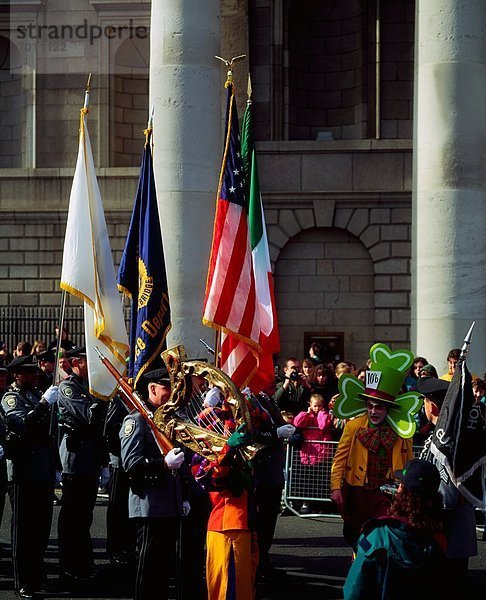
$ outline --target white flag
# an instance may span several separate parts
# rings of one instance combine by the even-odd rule
[[[107,399],[114,394],[117,382],[101,362],[94,348],[98,346],[102,352],[123,375],[126,369],[125,360],[129,347],[119,292],[117,288],[115,272],[101,198],[95,171],[86,119],[87,110],[83,109],[80,121],[79,150],[70,199],[64,247],[61,280],[61,288],[83,300],[84,306],[85,335],[90,391],[93,395]]]

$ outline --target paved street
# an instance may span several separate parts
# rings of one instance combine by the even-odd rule
[[[294,516],[279,517],[276,541],[273,548],[274,565],[288,574],[272,586],[259,583],[258,588],[258,599],[263,600],[276,598],[280,600],[313,599],[342,599],[342,587],[350,562],[350,551],[345,545],[341,536],[341,521],[335,518],[304,519]],[[107,561],[104,536],[105,500],[100,500],[95,512],[95,521],[92,529],[99,575],[90,589],[69,598],[120,600],[131,597],[132,574],[127,571],[114,571]],[[5,549],[8,543],[10,511],[7,506],[0,539],[4,552],[0,564],[0,599],[14,600],[11,560],[5,557]],[[486,542],[479,541],[480,555],[471,561],[471,597],[482,597],[486,588]],[[48,555],[49,584],[53,593],[46,597],[56,600],[68,597],[58,588],[57,573],[56,525],[59,508],[55,507],[55,518]],[[33,499],[33,510],[35,510],[35,499]]]

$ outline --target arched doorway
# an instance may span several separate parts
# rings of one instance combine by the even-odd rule
[[[304,332],[344,333],[344,359],[353,361],[359,366],[366,361],[370,347],[374,341],[374,275],[373,262],[368,251],[359,239],[346,231],[332,228],[314,228],[302,232],[290,239],[282,249],[278,257],[275,270],[275,287],[281,342],[280,363],[288,356],[304,357]]]

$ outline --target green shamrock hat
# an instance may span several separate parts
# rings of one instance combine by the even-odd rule
[[[366,381],[362,382],[352,375],[346,374],[340,378],[338,383],[339,393],[333,408],[333,415],[339,418],[348,419],[365,413],[367,409],[365,402],[370,398],[386,405],[388,409],[386,419],[395,432],[402,438],[410,438],[415,434],[416,425],[413,415],[419,411],[422,405],[421,393],[415,392],[410,392],[399,394],[407,372],[414,360],[414,356],[409,350],[401,349],[394,352],[385,344],[378,343],[373,345],[370,351],[371,367],[366,373]]]

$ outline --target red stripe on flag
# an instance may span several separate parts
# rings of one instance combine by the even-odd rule
[[[235,338],[230,335],[225,335],[221,347],[221,369],[231,377],[237,387],[242,387],[247,384],[250,378],[254,372],[257,366],[257,360],[251,348],[244,342]]]
[[[218,201],[217,206],[217,213],[215,217],[215,221],[213,233],[213,240],[209,266],[208,271],[208,276],[206,286],[205,306],[208,299],[209,291],[210,291],[215,271],[218,254],[226,220],[229,204],[228,202],[224,202]]]
[[[247,273],[242,273],[242,269],[245,263],[245,258],[248,254],[249,250],[248,237],[248,230],[246,218],[246,214],[242,212],[240,208],[232,204],[229,210],[230,213],[236,209],[240,209],[239,221],[236,233],[233,231],[228,231],[226,227],[224,234],[229,236],[234,240],[233,245],[233,249],[224,280],[223,288],[221,291],[218,306],[213,319],[215,323],[222,324],[226,323],[231,312],[236,306],[243,315],[246,298],[242,298],[239,294],[240,280],[242,275],[246,277]],[[251,270],[249,275],[251,278]]]

